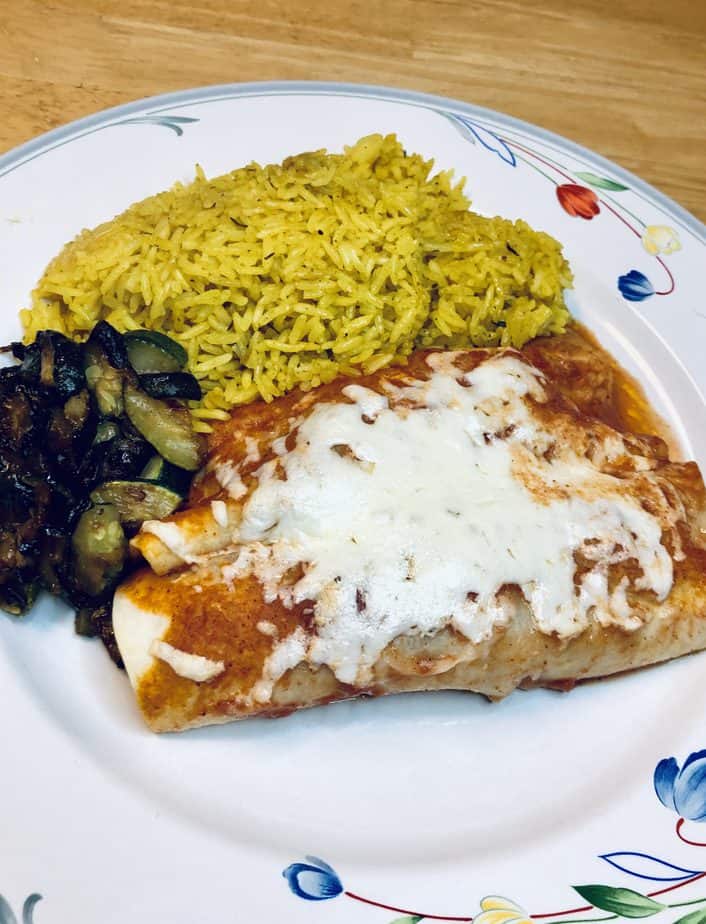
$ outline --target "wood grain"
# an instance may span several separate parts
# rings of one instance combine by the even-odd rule
[[[443,94],[503,111],[543,126],[595,150],[642,176],[704,220],[706,211],[706,3],[689,0],[543,0],[533,3],[517,0],[315,0],[50,0],[0,0],[0,152],[45,131],[103,108],[145,96],[202,84],[273,79],[320,79],[385,84]]]

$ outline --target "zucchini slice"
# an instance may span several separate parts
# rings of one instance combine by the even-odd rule
[[[101,420],[97,425],[94,440],[94,444],[97,445],[104,442],[108,442],[114,439],[120,435],[120,430],[117,424],[110,420]]]
[[[204,456],[204,444],[202,439],[193,431],[190,414],[186,408],[170,404],[164,401],[150,397],[131,383],[126,383],[124,394],[125,410],[131,423],[154,448],[161,455],[169,462],[188,471],[194,471],[200,467]]]
[[[105,482],[93,490],[90,496],[94,504],[112,504],[117,510],[122,523],[140,523],[149,519],[162,519],[175,511],[182,501],[182,496],[169,488],[151,481],[136,479],[131,481],[123,480]]]
[[[164,334],[155,331],[143,330],[129,332],[124,335],[129,361],[133,368],[138,374],[164,372],[175,372],[183,369],[187,361],[187,353],[181,345]]]
[[[160,455],[153,455],[145,466],[140,474],[140,479],[142,479],[159,483],[164,483],[164,475],[168,464]]]
[[[141,388],[151,397],[166,399],[172,398],[188,400],[200,400],[202,393],[199,383],[191,373],[181,372],[153,373],[140,374],[139,379]]]
[[[188,493],[192,478],[192,474],[168,462],[159,455],[154,455],[147,463],[139,476],[139,480],[152,481],[165,487],[185,498]]]
[[[116,507],[110,504],[102,504],[91,507],[81,515],[72,537],[73,567],[73,577],[78,589],[91,597],[99,597],[109,590],[119,577],[124,565],[127,549],[127,541],[120,522],[119,512]]]

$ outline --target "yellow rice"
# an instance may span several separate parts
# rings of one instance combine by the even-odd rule
[[[33,294],[32,309],[20,312],[27,341],[40,329],[53,328],[81,338],[102,318],[123,331],[142,327],[165,331],[188,351],[190,368],[200,381],[206,396],[194,412],[204,430],[209,419],[223,419],[225,409],[262,395],[267,401],[297,386],[310,388],[344,373],[366,372],[405,358],[418,346],[522,345],[533,337],[563,332],[569,318],[562,291],[571,284],[571,273],[556,240],[520,221],[483,217],[469,210],[469,202],[449,171],[432,175],[433,162],[405,152],[395,136],[370,135],[340,154],[306,153],[264,168],[254,163],[209,181],[198,167],[195,180],[135,204],[113,220],[82,233],[50,263]]]

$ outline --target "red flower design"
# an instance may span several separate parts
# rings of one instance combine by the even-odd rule
[[[591,219],[601,211],[596,194],[591,190],[580,185],[567,183],[557,186],[556,194],[560,204],[569,215],[586,219]]]

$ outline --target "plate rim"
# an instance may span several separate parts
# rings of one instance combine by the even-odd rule
[[[61,125],[39,135],[0,155],[0,179],[19,167],[67,142],[99,130],[116,118],[148,113],[155,114],[168,109],[231,98],[251,98],[292,95],[359,97],[412,105],[428,109],[451,108],[465,115],[485,118],[510,128],[528,131],[545,142],[558,144],[575,156],[587,158],[630,184],[631,188],[652,200],[662,209],[680,219],[697,238],[706,247],[706,224],[673,199],[632,172],[601,154],[564,136],[531,122],[491,108],[445,96],[389,86],[354,82],[273,80],[211,84],[145,97],[105,109]]]

